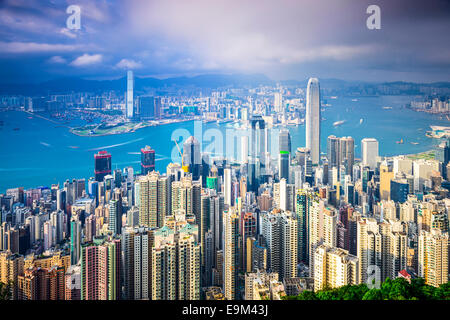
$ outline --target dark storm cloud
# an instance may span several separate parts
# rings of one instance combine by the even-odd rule
[[[87,0],[55,1],[8,0],[0,3],[0,75],[12,81],[17,81],[64,76],[111,77],[122,76],[127,68],[135,69],[138,75],[170,75],[227,72],[264,73],[275,79],[301,79],[311,76],[383,81],[396,80],[430,81],[449,80],[450,62],[450,44],[448,40],[450,29],[450,2],[441,0],[423,1],[400,0],[380,1],[341,0],[291,1],[246,0],[140,1],[136,0],[118,1],[91,1]],[[67,30],[65,22],[68,16],[65,11],[70,3],[81,6],[81,31]],[[371,3],[381,7],[381,30],[367,30],[366,25],[366,9]]]

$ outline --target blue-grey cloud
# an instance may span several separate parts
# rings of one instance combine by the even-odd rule
[[[4,0],[0,4],[0,68],[0,76],[15,81],[38,77],[47,79],[64,75],[91,77],[122,77],[125,69],[135,69],[138,76],[230,72],[264,73],[275,79],[302,79],[311,75],[322,77],[369,80],[403,80],[426,81],[449,80],[450,62],[450,44],[447,39],[450,28],[450,2],[443,0],[418,1],[406,0],[389,1],[363,0],[322,0],[310,1],[288,0],[275,1],[271,0],[194,0],[190,1],[160,0],[147,1],[137,0],[79,0],[75,3],[81,7],[81,30],[69,30],[66,25],[66,9],[73,1]],[[381,30],[369,30],[366,26],[366,9],[372,3],[381,7]],[[24,61],[29,67],[12,69]],[[87,65],[96,67],[79,68]]]

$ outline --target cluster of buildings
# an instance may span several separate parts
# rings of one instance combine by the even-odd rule
[[[198,140],[192,136],[183,143],[182,164],[170,163],[164,172],[155,171],[155,150],[147,146],[141,149],[141,169],[139,173],[130,168],[112,170],[112,156],[105,150],[94,155],[95,169],[93,178],[67,180],[64,184],[25,190],[21,187],[8,190],[0,196],[1,212],[0,245],[0,282],[11,284],[11,299],[92,300],[141,299],[188,300],[280,299],[286,295],[295,295],[305,290],[318,290],[352,284],[379,282],[389,277],[423,277],[428,285],[437,286],[448,281],[450,144],[446,142],[440,145],[433,160],[413,160],[405,156],[379,157],[377,139],[366,138],[361,141],[361,159],[355,159],[355,140],[351,137],[328,136],[326,153],[320,151],[320,89],[318,79],[311,78],[306,91],[306,146],[292,150],[289,131],[283,129],[279,135],[279,153],[275,162],[268,153],[266,141],[269,129],[262,115],[254,109],[248,120],[251,136],[245,141],[240,161],[203,154]],[[281,108],[282,96],[276,95],[274,101],[277,108]]]
[[[450,100],[446,99],[434,98],[431,99],[423,101],[411,101],[410,105],[412,109],[416,110],[417,111],[421,111],[438,114],[449,114],[450,112]]]
[[[271,125],[279,123],[294,125],[302,123],[305,106],[303,101],[304,91],[300,88],[290,88],[278,86],[260,86],[253,88],[240,88],[220,87],[215,89],[203,88],[186,88],[174,86],[169,87],[137,89],[133,71],[127,71],[125,91],[93,89],[93,92],[74,92],[62,94],[56,94],[29,96],[0,96],[0,110],[12,109],[38,113],[46,113],[60,120],[69,121],[75,118],[85,120],[89,123],[100,121],[104,123],[113,124],[129,121],[133,122],[144,121],[169,122],[182,119],[187,120],[197,119],[206,122],[216,121],[221,122],[228,122],[241,120],[248,121],[253,113],[261,114]]]

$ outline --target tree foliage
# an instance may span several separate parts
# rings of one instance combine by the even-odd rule
[[[374,288],[370,289],[366,284],[354,285],[348,285],[337,288],[326,288],[317,292],[308,291],[304,291],[297,296],[288,296],[283,299],[296,300],[450,300],[450,282],[436,287],[426,285],[424,279],[420,278],[412,279],[410,284],[406,279],[400,277],[393,280],[388,278],[381,284],[380,288]]]
[[[0,300],[10,300],[11,298],[11,286],[10,284],[6,284],[2,282],[0,282]]]

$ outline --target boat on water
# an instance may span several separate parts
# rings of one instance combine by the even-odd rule
[[[21,130],[19,129],[21,128],[15,128],[12,130],[17,131]]]
[[[404,142],[402,138],[400,141],[396,141],[397,144],[403,144]]]
[[[219,124],[228,123],[234,121],[231,119],[226,120],[228,119],[220,119],[216,121],[218,125]]]
[[[331,96],[330,99],[337,99],[339,97],[335,96]]]
[[[416,145],[420,144],[417,142],[411,142],[411,144]]]
[[[339,120],[341,121],[337,121],[333,123],[333,126],[339,126],[345,123],[347,121],[345,120]]]
[[[356,99],[352,99],[351,101],[356,102],[359,100],[355,98]]]
[[[69,148],[75,149],[79,148],[79,146],[69,146]]]
[[[361,118],[359,122],[359,124],[362,124],[363,122],[363,118]]]
[[[389,106],[385,106],[381,108],[387,110],[393,109],[393,108]]]

